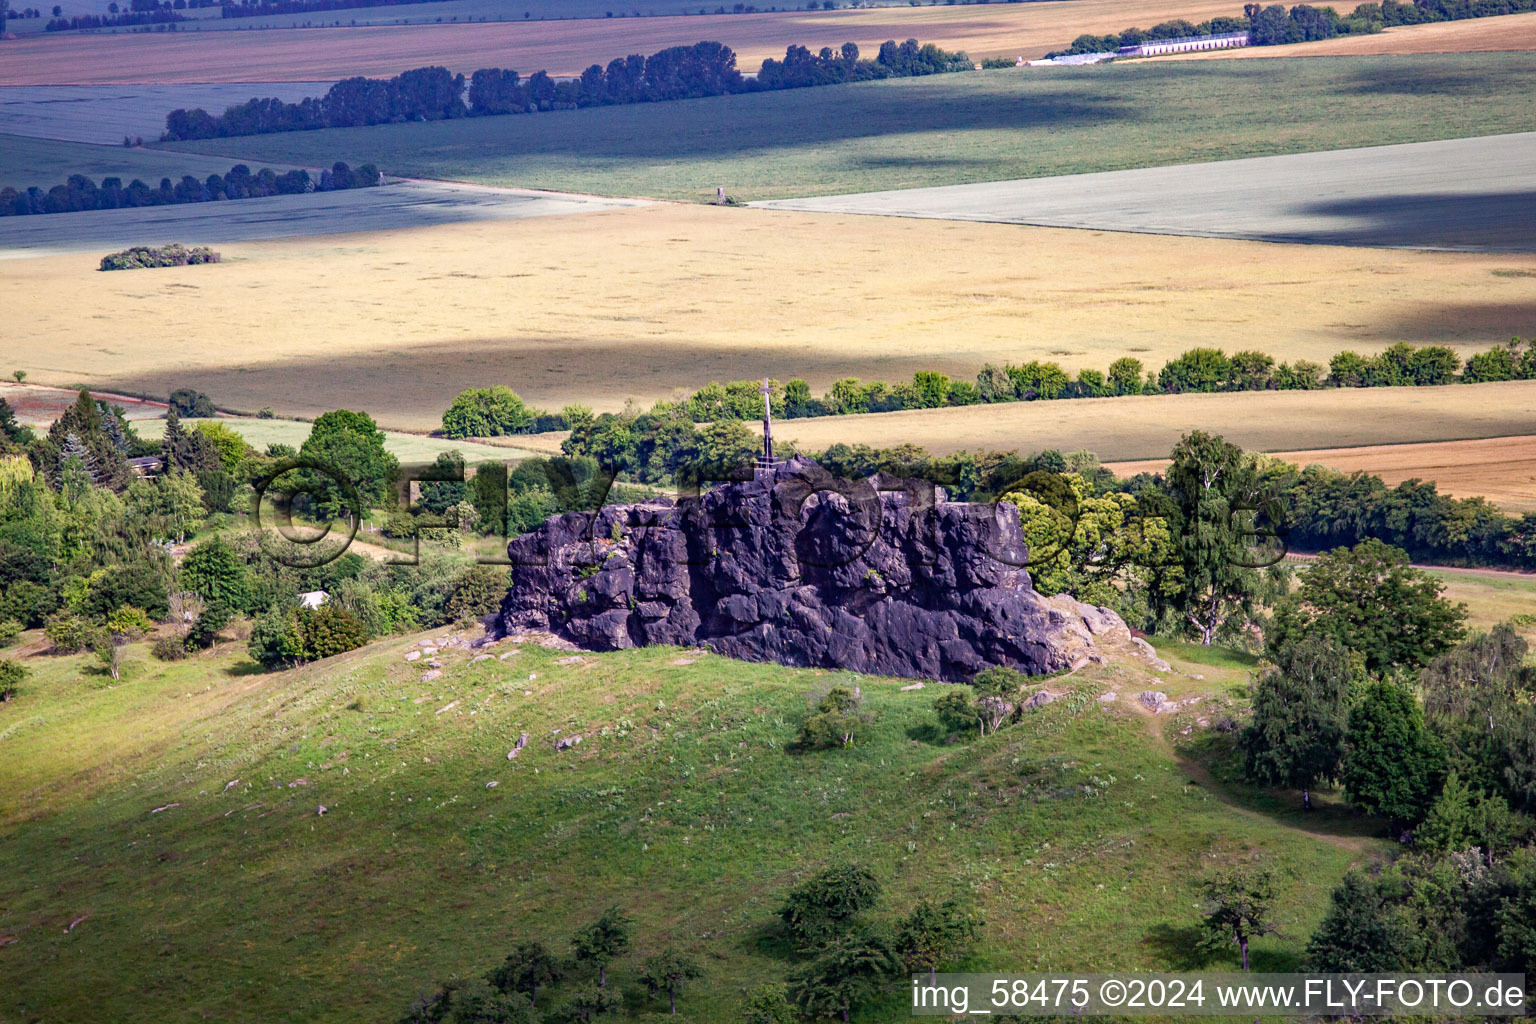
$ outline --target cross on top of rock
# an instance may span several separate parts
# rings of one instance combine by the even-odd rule
[[[764,403],[763,430],[763,447],[760,464],[767,468],[775,465],[777,461],[774,456],[771,429],[771,398],[772,388],[768,378],[764,378],[758,391],[763,395]]]

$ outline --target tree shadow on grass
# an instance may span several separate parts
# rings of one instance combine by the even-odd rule
[[[797,961],[802,958],[802,952],[795,947],[788,929],[782,920],[776,915],[754,926],[745,933],[740,941],[739,946],[744,951],[771,958],[787,964]]]
[[[1202,944],[1205,937],[1204,930],[1197,924],[1177,926],[1163,921],[1148,928],[1141,942],[1151,949],[1168,969],[1175,971],[1192,971],[1201,970],[1211,963],[1214,958]]]
[[[266,670],[257,662],[247,659],[225,667],[223,671],[226,676],[237,678],[256,676],[266,674]]]

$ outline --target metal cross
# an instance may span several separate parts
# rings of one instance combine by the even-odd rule
[[[759,390],[764,398],[763,432],[764,436],[763,451],[763,458],[768,464],[774,461],[771,431],[771,388],[768,377],[764,379]]]

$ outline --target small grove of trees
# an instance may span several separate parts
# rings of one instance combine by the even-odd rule
[[[873,721],[873,713],[864,711],[861,692],[837,684],[816,701],[813,712],[804,722],[794,744],[797,750],[811,750],[848,747],[853,744],[857,730]]]
[[[66,182],[46,189],[34,186],[21,190],[11,187],[0,188],[0,216],[19,216],[211,202],[379,185],[379,170],[369,163],[354,171],[340,161],[329,171],[323,172],[318,182],[306,171],[297,169],[280,174],[265,168],[253,174],[245,163],[234,165],[226,175],[213,174],[202,180],[187,174],[174,184],[170,178],[162,178],[157,188],[135,178],[125,187],[120,177],[105,177],[99,186],[91,178],[80,174],[70,175]],[[103,262],[102,269],[128,269]],[[211,260],[196,260],[192,262],[215,262]]]
[[[360,647],[369,640],[363,623],[344,608],[327,603],[317,608],[302,607],[273,609],[259,615],[253,624],[247,647],[252,658],[268,670],[291,667],[343,653]]]
[[[875,876],[864,867],[840,863],[827,868],[789,890],[778,913],[803,961],[791,974],[787,988],[788,1001],[806,1017],[849,1020],[854,1009],[892,984],[903,970],[935,972],[937,966],[963,956],[971,948],[981,924],[969,910],[953,899],[937,904],[923,899],[890,929],[869,920],[866,915],[881,903],[883,888]],[[770,992],[760,992],[753,998],[754,1020],[783,1020],[781,1005]]]
[[[501,963],[476,978],[453,980],[418,999],[401,1019],[401,1024],[534,1024],[541,1019],[551,1024],[584,1024],[617,1013],[626,1002],[609,991],[607,968],[630,951],[635,924],[619,907],[610,907],[591,923],[579,929],[571,938],[571,957],[564,957],[537,940],[520,941]],[[655,999],[665,997],[670,1014],[676,1015],[679,996],[705,973],[695,960],[670,946],[644,959],[634,980]],[[557,995],[572,981],[575,987],[564,991],[563,998],[541,1014],[538,1008],[552,989]],[[582,969],[595,972],[579,979],[574,976]]]
[[[1303,970],[1321,972],[1413,972],[1486,971],[1531,974],[1536,964],[1536,848],[1524,846],[1490,862],[1471,850],[1439,855],[1410,853],[1381,868],[1353,868],[1333,891],[1326,916],[1308,941]]]
[[[1022,709],[1021,692],[1029,677],[1007,666],[991,666],[973,677],[969,690],[962,686],[948,686],[933,704],[942,731],[948,735],[975,728],[979,736],[997,732],[1003,725],[1016,720]]]

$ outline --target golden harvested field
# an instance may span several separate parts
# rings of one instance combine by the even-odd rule
[[[782,58],[787,45],[800,44],[815,50],[852,40],[871,55],[883,40],[913,38],[981,56],[1036,57],[1067,44],[1082,32],[1104,33],[1181,17],[1196,21],[1241,12],[1237,0],[1060,0],[1053,2],[754,14],[416,26],[192,33],[44,35],[9,42],[0,69],[0,85],[267,82],[327,80],[356,75],[391,75],[412,67],[439,63],[467,74],[480,67],[511,67],[526,74],[543,69],[554,75],[576,75],[592,63],[702,40],[721,41],[736,50],[741,70],[756,70],[765,57]]]
[[[1435,482],[1441,492],[1457,497],[1481,496],[1514,513],[1536,512],[1536,436],[1526,435],[1459,441],[1381,445],[1272,452],[1278,458],[1301,465],[1320,464],[1345,472],[1364,471],[1381,477],[1389,486],[1413,478]],[[1145,460],[1110,464],[1109,468],[1121,476],[1162,471],[1168,460]],[[1530,425],[1536,428],[1536,412],[1530,416]]]
[[[1293,45],[1201,52],[1145,58],[1150,61],[1364,55],[1536,50],[1536,12],[1393,28],[1375,35],[1351,36]],[[1349,5],[1340,5],[1343,12]]]
[[[1273,451],[1330,443],[1383,444],[1529,434],[1536,418],[1536,381],[1433,387],[1201,394],[1020,403],[785,421],[775,434],[795,441],[802,450],[819,451],[837,442],[885,447],[909,442],[939,453],[961,450],[1091,450],[1109,463],[1146,459],[1169,452],[1183,434],[1196,428],[1219,434],[1247,449]]]
[[[226,261],[216,265],[101,274],[95,254],[55,255],[8,262],[8,318],[29,328],[7,335],[5,372],[24,368],[34,383],[111,388],[150,396],[193,385],[223,407],[309,417],[339,406],[365,409],[395,430],[432,429],[452,397],[466,386],[504,383],[541,407],[581,401],[611,411],[630,398],[645,403],[712,380],[804,376],[818,393],[842,376],[899,381],[924,368],[970,377],[986,362],[1056,360],[1069,369],[1100,368],[1129,353],[1154,368],[1191,346],[1259,347],[1282,359],[1326,360],[1339,349],[1375,350],[1396,341],[1450,343],[1465,354],[1536,324],[1536,256],[1372,250],[995,225],[662,204],[607,212],[218,245]],[[1361,438],[1369,424],[1346,424],[1339,436],[1298,424],[1303,433],[1265,442],[1268,449],[1534,433],[1493,427],[1398,436],[1388,427]],[[995,410],[956,411],[956,447],[980,443]],[[1159,442],[1105,455],[1154,458],[1167,450]],[[1042,417],[1078,416],[1093,403],[1060,403]],[[1313,400],[1340,409],[1352,397],[1329,393]],[[828,246],[847,257],[830,272]]]

